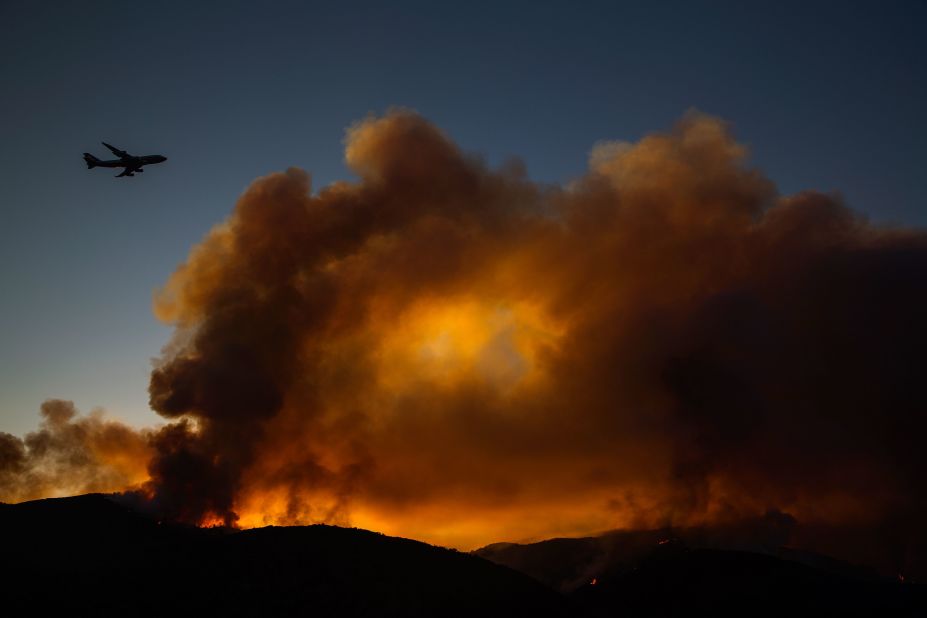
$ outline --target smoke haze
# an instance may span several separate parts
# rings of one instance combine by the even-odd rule
[[[358,122],[347,132],[345,157],[358,179],[312,190],[309,174],[295,168],[257,179],[228,218],[197,245],[156,297],[154,313],[177,330],[150,377],[150,406],[170,423],[140,434],[96,416],[76,420],[65,402],[45,403],[42,429],[24,440],[0,434],[0,499],[12,500],[77,491],[133,488],[167,518],[198,524],[344,523],[465,548],[496,540],[583,534],[615,528],[720,524],[782,512],[808,529],[852,530],[841,537],[883,547],[882,564],[906,569],[924,553],[925,490],[923,352],[927,343],[927,235],[922,230],[874,227],[834,196],[813,192],[781,197],[769,180],[746,164],[746,153],[721,120],[690,112],[671,129],[632,144],[605,142],[594,147],[586,174],[564,187],[534,184],[516,160],[493,170],[414,112],[396,110]],[[801,542],[824,544],[824,532]]]
[[[94,492],[117,491],[147,480],[146,463],[154,453],[148,443],[149,431],[138,431],[119,422],[105,419],[102,410],[95,410],[89,416],[79,417],[71,401],[50,399],[42,403],[40,411],[42,419],[39,430],[29,433],[22,439],[0,431],[0,501],[17,502],[46,497],[64,496]]]

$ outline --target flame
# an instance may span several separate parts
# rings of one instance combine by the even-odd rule
[[[200,521],[199,527],[206,528],[222,528],[228,525],[227,521],[222,517],[213,514],[209,514]]]

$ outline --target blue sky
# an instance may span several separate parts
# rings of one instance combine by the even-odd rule
[[[350,176],[342,161],[342,132],[351,122],[394,105],[414,108],[441,126],[467,150],[482,153],[493,164],[518,155],[535,180],[563,182],[583,172],[590,147],[603,138],[631,140],[667,127],[690,107],[726,118],[752,153],[752,159],[786,194],[808,188],[841,192],[852,207],[883,223],[927,226],[927,126],[923,110],[927,108],[927,4],[920,2],[695,2],[361,3],[263,2],[56,3],[8,1],[0,5],[0,211],[0,430],[21,434],[35,426],[40,402],[49,397],[72,399],[83,410],[102,405],[113,415],[143,426],[160,420],[146,407],[149,365],[171,333],[151,315],[151,296],[209,228],[227,216],[238,196],[254,177],[295,165],[311,171],[316,187]],[[113,180],[111,170],[86,170],[80,156],[84,150],[104,156],[101,139],[138,154],[161,153],[170,161],[134,178]]]

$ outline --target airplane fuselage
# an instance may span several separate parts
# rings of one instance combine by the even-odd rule
[[[147,155],[145,156],[140,156],[123,159],[103,160],[94,161],[94,166],[99,167],[103,167],[116,168],[120,167],[127,168],[139,168],[144,165],[156,164],[166,161],[166,157],[159,155]]]

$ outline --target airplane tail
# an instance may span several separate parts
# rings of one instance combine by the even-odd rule
[[[98,158],[91,154],[87,152],[83,153],[83,158],[87,165],[88,169],[94,168],[100,161]]]

